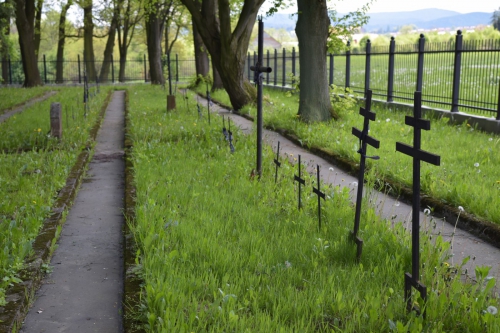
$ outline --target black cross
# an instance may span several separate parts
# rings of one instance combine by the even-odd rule
[[[210,125],[210,110],[211,98],[208,88],[208,81],[206,84],[207,103],[208,117],[208,122]]]
[[[379,156],[366,156],[367,145],[370,145],[377,149],[379,148],[380,142],[368,135],[369,131],[369,120],[374,121],[376,117],[375,113],[371,111],[372,90],[368,90],[366,95],[365,108],[360,108],[359,114],[364,117],[363,130],[361,131],[355,127],[352,128],[352,134],[359,138],[360,144],[359,142],[360,147],[358,151],[360,155],[360,166],[358,178],[358,182],[356,206],[354,228],[352,234],[353,239],[357,245],[357,259],[359,262],[362,252],[363,240],[358,237],[359,226],[360,222],[362,198],[363,194],[364,179],[366,158],[379,159]]]
[[[313,193],[317,194],[318,198],[318,215],[319,225],[319,229],[321,229],[321,203],[320,199],[323,198],[325,201],[325,193],[320,191],[320,169],[318,164],[317,167],[317,188],[314,188],[313,186]]]
[[[228,141],[229,137],[228,139],[228,134],[227,130],[225,126],[225,119],[223,114],[223,125],[222,132],[224,136],[226,141]],[[229,122],[229,117],[228,120]]]
[[[231,153],[234,153],[235,149],[232,142],[233,141],[232,132],[230,126],[230,118],[228,118],[228,127],[229,125],[228,134],[228,139]]]
[[[298,209],[300,210],[302,206],[301,201],[301,186],[304,185],[305,185],[305,181],[302,177],[301,179],[301,155],[298,155],[298,176],[296,175],[294,175],[294,181],[296,181],[299,183],[298,188]]]
[[[403,143],[396,142],[396,150],[400,152],[413,157],[413,191],[412,224],[412,274],[405,273],[405,298],[407,302],[407,307],[408,311],[413,310],[411,299],[411,288],[412,286],[419,291],[421,297],[425,303],[427,296],[426,286],[419,281],[419,252],[420,248],[419,243],[419,223],[420,201],[420,160],[438,166],[440,165],[440,156],[421,150],[421,130],[430,130],[430,121],[421,118],[421,102],[422,98],[420,90],[414,93],[414,117],[406,116],[405,120],[405,124],[414,127],[414,132],[413,147]]]
[[[279,160],[279,153],[280,147],[280,143],[278,140],[277,153],[276,158],[274,160],[275,165],[276,165],[275,182],[276,183],[277,183],[278,173],[278,169],[281,165],[281,162]]]
[[[202,114],[199,103],[197,101],[197,109],[199,117],[200,118],[202,118]]]

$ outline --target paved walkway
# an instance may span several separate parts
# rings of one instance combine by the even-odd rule
[[[437,218],[437,228],[430,230],[434,234],[441,233],[445,241],[451,241],[453,233],[453,257],[450,261],[459,265],[464,257],[470,256],[471,260],[465,267],[474,278],[474,267],[480,265],[491,266],[490,275],[496,277],[500,282],[500,249],[460,229],[455,230],[454,225]],[[356,201],[356,194],[355,185],[358,179],[341,170],[335,165],[311,153],[275,132],[263,129],[264,143],[271,144],[275,152],[279,140],[280,144],[280,156],[287,154],[292,162],[300,153],[302,162],[307,164],[307,170],[311,173],[316,172],[316,165],[320,166],[320,174],[323,182],[343,186],[348,186],[351,190],[351,200]],[[404,223],[407,229],[411,230],[411,217],[412,207],[380,192],[374,191],[370,199],[379,215],[395,223],[399,222]],[[253,134],[253,122],[235,114],[217,105],[212,105],[210,110],[230,118],[232,123],[238,125],[245,134]],[[420,217],[420,222],[431,219],[421,212]],[[199,101],[206,107],[206,100],[200,97]],[[330,168],[334,169],[333,173]]]
[[[124,178],[123,144],[124,140],[124,91],[115,92],[107,109],[103,123],[98,135],[95,151],[90,167],[64,224],[57,248],[52,258],[53,273],[47,275],[42,286],[36,294],[36,299],[27,316],[20,332],[26,333],[57,332],[85,333],[96,332],[105,333],[122,332],[122,299],[123,289],[122,226],[124,222],[123,214]]]

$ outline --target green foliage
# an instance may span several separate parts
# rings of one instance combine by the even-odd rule
[[[330,10],[329,14],[332,24],[327,42],[327,48],[329,53],[337,53],[347,49],[346,42],[350,40],[352,35],[361,27],[367,23],[369,19],[368,12],[373,0],[371,0],[365,5],[353,12],[340,16],[338,16],[338,12],[334,9]]]
[[[500,7],[499,9],[494,11],[493,16],[492,14],[491,22],[493,26],[496,30],[500,31]]]
[[[43,102],[34,104],[0,124],[0,162],[1,166],[0,175],[0,243],[0,305],[5,303],[5,289],[11,285],[21,281],[16,277],[19,270],[23,267],[25,258],[32,253],[32,242],[38,234],[45,218],[48,217],[59,192],[63,187],[81,149],[90,146],[89,131],[96,121],[109,88],[101,87],[101,94],[91,98],[87,117],[83,117],[83,107],[81,102],[82,88],[63,88],[61,92]],[[51,102],[61,102],[63,109],[63,139],[59,141],[49,136],[50,124],[49,110]],[[9,94],[17,95],[20,100],[27,99],[31,92],[40,92],[41,89],[20,89],[16,92],[11,89],[2,89],[0,91],[0,100],[6,100]]]
[[[492,297],[491,288],[495,281],[486,277],[480,284],[462,283],[460,273],[462,265],[454,266],[447,263],[449,246],[438,237],[433,245],[428,234],[422,233],[421,255],[425,260],[421,279],[428,287],[429,293],[427,305],[416,299],[427,312],[426,320],[406,311],[403,293],[403,272],[410,268],[410,236],[399,223],[392,229],[389,222],[380,220],[372,209],[363,209],[363,220],[371,221],[363,225],[364,253],[360,263],[355,262],[355,248],[349,236],[354,214],[347,190],[324,185],[327,197],[321,212],[326,222],[320,231],[317,227],[316,196],[304,194],[304,209],[297,211],[297,188],[291,180],[297,168],[284,160],[277,185],[274,184],[274,155],[269,147],[264,149],[263,177],[257,182],[251,175],[255,146],[253,138],[244,137],[234,129],[236,151],[232,155],[219,127],[198,118],[193,98],[189,98],[188,105],[179,105],[176,112],[165,113],[161,91],[154,86],[130,87],[129,134],[134,146],[132,154],[136,189],[136,220],[130,224],[138,247],[136,262],[143,278],[143,301],[140,314],[147,332],[230,332],[440,332],[445,331],[494,332],[500,328],[500,317],[491,313],[500,306],[497,298]],[[282,117],[288,117],[288,113],[272,98]],[[314,184],[315,175],[307,176],[307,184]],[[335,172],[322,170],[330,177],[335,177]],[[424,225],[432,225],[433,221],[425,220]]]

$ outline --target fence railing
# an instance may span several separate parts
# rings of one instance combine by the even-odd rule
[[[453,111],[474,111],[493,116],[500,121],[500,40],[464,41],[462,33],[458,31],[454,41],[446,43],[426,43],[424,35],[420,36],[419,43],[414,45],[397,45],[393,36],[388,47],[372,47],[369,40],[362,51],[349,51],[339,54],[330,54],[326,56],[329,84],[352,89],[356,93],[363,94],[370,88],[373,92],[374,99],[390,102],[407,102],[413,99],[414,90],[422,92],[422,105]],[[294,79],[300,79],[299,52],[283,50],[280,55],[276,50],[266,50],[264,57],[264,65],[273,68],[273,72],[265,75],[264,82],[269,85],[280,86],[292,86]],[[250,71],[249,66],[256,62],[257,56],[248,52],[248,79],[253,81],[253,72]]]
[[[150,78],[149,71],[149,63],[145,55],[140,58],[126,60],[123,75],[120,81],[120,63],[112,58],[108,63],[101,60],[93,61],[98,76],[104,64],[109,64],[110,68],[108,76],[100,80],[106,82],[148,82]],[[54,83],[82,83],[85,69],[85,63],[78,54],[77,60],[63,60],[63,79],[57,82],[56,77],[56,72],[57,60],[47,59],[44,54],[38,62],[38,66],[42,81],[46,84]],[[196,75],[196,71],[194,59],[179,59],[176,54],[171,60],[172,81],[182,81],[190,79]],[[24,81],[24,73],[21,61],[12,61],[8,59],[1,62],[3,67],[7,68],[7,77],[4,83],[9,84],[22,84]],[[163,63],[164,72],[166,76],[168,75],[166,59]]]

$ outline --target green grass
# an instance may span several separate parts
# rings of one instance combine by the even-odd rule
[[[136,220],[131,225],[137,245],[137,269],[143,281],[142,304],[138,312],[148,332],[440,332],[497,332],[500,328],[500,317],[487,312],[499,307],[499,301],[490,294],[496,280],[487,277],[489,268],[477,268],[478,284],[463,283],[446,261],[448,245],[439,237],[431,242],[426,234],[422,234],[422,280],[428,287],[427,320],[405,312],[403,294],[403,274],[410,269],[410,237],[401,224],[392,229],[389,222],[380,220],[368,206],[364,211],[361,235],[364,240],[364,253],[359,265],[355,261],[355,247],[348,237],[355,216],[347,190],[323,186],[328,196],[322,207],[324,226],[318,231],[316,199],[310,192],[315,176],[308,177],[304,198],[304,210],[297,211],[297,191],[292,179],[297,168],[284,162],[278,186],[274,184],[272,152],[268,147],[264,152],[264,175],[259,182],[249,176],[254,163],[254,141],[235,131],[235,153],[231,154],[215,119],[210,127],[204,118],[200,120],[193,105],[188,111],[179,100],[177,110],[165,113],[165,91],[157,87],[130,87],[129,121],[136,190]]]
[[[441,156],[441,166],[437,167],[426,163],[422,163],[421,183],[423,192],[455,207],[462,206],[466,211],[484,219],[500,224],[500,207],[497,203],[500,192],[500,155],[497,153],[500,147],[500,136],[481,132],[466,123],[456,126],[449,125],[447,118],[432,118],[431,131],[422,131],[422,149]],[[298,94],[288,97],[283,93],[269,89],[265,91],[264,116],[264,123],[267,127],[285,129],[297,135],[305,147],[320,147],[336,153],[356,163],[359,163],[358,140],[351,133],[352,126],[362,128],[363,120],[359,113],[359,106],[348,101],[335,102],[334,106],[340,114],[340,120],[326,123],[306,124],[300,121],[296,116],[298,108]],[[370,135],[381,141],[379,151],[369,147],[369,155],[374,154],[380,155],[381,159],[375,162],[368,161],[368,165],[375,170],[378,177],[382,179],[388,177],[411,188],[412,178],[412,159],[394,150],[396,141],[412,144],[413,136],[412,128],[404,124],[404,117],[411,114],[380,107],[374,107],[377,121],[370,123]],[[225,91],[218,91],[211,96],[229,106],[229,100]],[[255,117],[257,108],[249,106],[241,111]]]
[[[4,113],[15,106],[22,104],[31,99],[42,95],[46,92],[51,90],[51,87],[43,86],[28,89],[24,88],[20,88],[0,87],[0,114]]]
[[[17,277],[19,270],[23,268],[25,258],[32,253],[32,243],[42,227],[44,219],[48,216],[60,190],[64,187],[67,178],[82,148],[93,145],[89,140],[90,129],[96,122],[109,89],[107,88],[90,101],[87,117],[80,116],[63,124],[63,137],[60,141],[47,135],[50,124],[50,103],[54,101],[62,102],[63,108],[75,107],[80,104],[81,89],[73,88],[65,88],[58,94],[41,103],[36,104],[26,109],[21,113],[11,117],[0,125],[0,190],[0,250],[0,306],[5,304],[5,290],[14,283],[19,281]],[[20,153],[14,152],[26,150]]]

